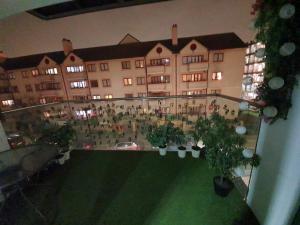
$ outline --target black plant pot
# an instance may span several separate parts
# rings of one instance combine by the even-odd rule
[[[200,158],[205,159],[206,152],[206,148],[204,147],[203,146],[200,150]]]
[[[222,197],[226,197],[230,192],[233,188],[234,185],[233,184],[228,178],[223,178],[223,182],[221,184],[221,177],[219,176],[215,176],[213,179],[215,193],[220,196]]]

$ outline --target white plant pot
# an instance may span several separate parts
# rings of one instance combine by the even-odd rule
[[[62,157],[58,159],[58,163],[61,165],[63,165],[65,162],[65,157]]]
[[[159,148],[159,153],[161,156],[165,156],[167,153],[167,148]]]
[[[196,151],[198,150],[193,150],[192,148],[192,157],[195,158],[199,158],[200,154],[200,150]]]
[[[179,150],[178,148],[178,157],[181,158],[185,158],[186,154],[186,150]]]

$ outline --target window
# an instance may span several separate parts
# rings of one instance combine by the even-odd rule
[[[133,96],[134,95],[130,93],[126,93],[128,94],[125,94],[125,98],[132,98]]]
[[[194,56],[183,56],[182,59],[182,63],[184,64],[197,63],[204,62],[204,56],[202,55],[196,55]]]
[[[137,85],[144,85],[145,83],[145,77],[137,77]]]
[[[3,106],[10,106],[14,105],[14,101],[12,100],[3,100],[2,103]]]
[[[157,59],[151,59],[150,61],[150,65],[153,66],[160,66],[164,65],[166,66],[170,65],[170,58],[161,58]]]
[[[56,67],[52,67],[54,68],[48,68],[45,70],[45,74],[48,75],[57,75],[58,73],[58,71]]]
[[[8,79],[12,80],[16,78],[14,73],[10,72],[7,74]]]
[[[214,53],[213,58],[213,62],[223,62],[224,57],[224,53]]]
[[[130,69],[131,65],[130,66],[130,61],[122,61],[121,63],[122,65],[122,69]]]
[[[32,92],[33,90],[32,86],[29,84],[27,85],[25,85],[26,92]]]
[[[46,103],[46,98],[40,98],[40,103],[42,104],[46,104],[47,102]]]
[[[207,94],[207,89],[201,89],[199,90],[185,91],[182,92],[182,95],[196,95]]]
[[[138,97],[146,97],[148,95],[145,93],[138,93]]]
[[[212,80],[221,80],[222,78],[222,72],[213,72],[212,75]]]
[[[184,74],[182,76],[182,81],[185,82],[193,82],[206,81],[207,79],[207,73],[205,72],[201,73],[200,73]]]
[[[66,66],[67,70],[68,73],[72,73],[83,72],[84,71],[84,67],[81,65],[79,66],[67,66],[67,68]]]
[[[86,80],[81,80],[83,81],[70,82],[71,89],[82,88],[87,88],[88,86],[88,84]]]
[[[94,95],[93,94],[92,99],[101,99],[100,96],[101,95]]]
[[[38,76],[39,74],[39,70],[37,69],[33,69],[32,71],[31,69],[32,76]]]
[[[132,78],[124,78],[123,80],[124,86],[131,86],[132,84]]]
[[[35,87],[36,91],[51,90],[59,90],[60,88],[60,83],[48,82],[49,83],[45,83],[35,84]]]
[[[103,97],[105,97],[105,99],[112,99],[112,94],[107,94]]]
[[[152,76],[151,79],[151,84],[166,83],[170,83],[170,76],[168,75],[164,75],[160,76]]]
[[[17,86],[10,86],[9,89],[10,94],[11,93],[15,93],[19,92],[19,90]]]
[[[91,89],[92,88],[98,87],[98,80],[90,80]]]
[[[29,72],[25,71],[20,72],[22,73],[22,78],[28,78],[29,76],[28,77],[28,73]]]
[[[221,89],[212,89],[211,92],[211,94],[221,94]]]
[[[103,79],[102,82],[103,87],[110,87],[111,86],[111,82],[110,79]]]
[[[96,65],[94,64],[87,64],[87,71],[90,72],[96,72]]]
[[[73,100],[78,101],[83,101],[88,99],[87,96],[79,95],[75,95],[71,97],[73,97]]]
[[[100,70],[103,71],[108,71],[109,69],[109,67],[108,63],[100,63]]]
[[[135,67],[138,68],[144,68],[144,60],[136,60],[135,63]]]

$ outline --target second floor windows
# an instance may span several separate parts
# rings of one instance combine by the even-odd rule
[[[101,99],[100,95],[94,95],[93,94],[92,99],[97,100]]]
[[[182,95],[196,95],[207,94],[207,89],[201,89],[199,90],[186,91],[182,91]]]
[[[39,74],[39,70],[37,69],[33,69],[32,71],[31,69],[32,76],[38,76]]]
[[[83,72],[84,71],[84,67],[81,65],[77,66],[67,66],[66,69],[68,73],[74,73]]]
[[[170,58],[161,58],[157,59],[151,59],[150,61],[150,65],[153,66],[160,66],[164,65],[166,66],[170,65]]]
[[[100,71],[108,71],[109,70],[109,66],[108,63],[100,63]]]
[[[2,103],[3,106],[10,106],[14,105],[14,101],[12,100],[3,100]]]
[[[182,59],[182,64],[198,63],[203,62],[204,62],[204,56],[202,55],[195,55],[193,56],[183,56]]]
[[[98,80],[90,80],[90,84],[91,88],[99,87],[98,86]]]
[[[167,83],[170,83],[170,76],[168,75],[162,75],[160,76],[152,76],[150,80],[151,80],[151,84]]]
[[[137,77],[137,85],[144,85],[145,83],[145,77]]]
[[[122,66],[122,69],[130,69],[131,68],[130,61],[123,61],[121,62]]]
[[[123,80],[124,86],[130,86],[134,83],[132,83],[132,78],[124,78]]]
[[[222,72],[213,72],[212,75],[212,80],[222,80]]]
[[[45,74],[48,75],[57,75],[58,73],[58,71],[56,67],[52,67],[54,68],[49,68],[45,69]]]
[[[87,71],[90,72],[96,72],[96,65],[94,64],[87,64]]]
[[[138,68],[144,68],[144,60],[136,60],[135,63],[135,67]]]
[[[52,83],[45,83],[35,84],[35,87],[36,91],[51,90],[60,90],[60,83],[54,83],[50,82]]]
[[[214,53],[213,58],[213,62],[223,62],[224,57],[224,53]]]
[[[110,87],[111,86],[111,82],[110,79],[103,79],[102,82],[103,87]]]
[[[16,78],[14,73],[11,72],[7,74],[8,79],[13,80]]]
[[[207,79],[207,73],[203,72],[204,73],[199,73],[187,74],[183,74],[182,77],[182,81],[185,82],[193,82],[206,81]]]
[[[70,82],[70,85],[71,89],[86,88],[88,87],[88,84],[86,80],[84,80],[80,81]]]

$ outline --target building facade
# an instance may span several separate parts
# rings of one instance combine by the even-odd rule
[[[5,110],[12,107],[42,104],[64,100],[81,100],[135,97],[181,95],[194,95],[218,93],[235,97],[241,96],[246,44],[235,33],[228,33],[193,37],[177,38],[177,25],[172,25],[171,39],[145,42],[140,42],[128,33],[118,45],[79,49],[74,49],[70,40],[62,39],[63,51],[13,58],[9,58],[1,64],[0,105]]]

